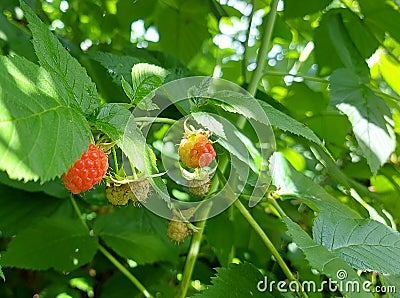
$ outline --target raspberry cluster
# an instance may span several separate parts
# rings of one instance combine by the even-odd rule
[[[64,181],[65,187],[69,190],[74,194],[77,194],[86,191],[90,189],[96,184],[100,182],[105,175],[107,171],[108,167],[108,159],[106,154],[95,146],[94,144],[90,144],[87,151],[82,154],[81,158],[76,161],[73,166],[69,169],[67,173],[62,175],[62,180]]]
[[[179,147],[178,151],[180,158],[184,165],[190,168],[201,168],[209,165],[215,158],[216,154],[212,145],[208,138],[208,134],[203,131],[199,132],[196,132],[182,139]]]

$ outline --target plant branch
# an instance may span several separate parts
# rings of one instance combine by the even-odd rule
[[[262,40],[262,43],[258,53],[257,60],[257,66],[250,81],[248,89],[249,93],[254,96],[257,90],[258,84],[263,75],[266,58],[270,44],[277,13],[277,7],[280,0],[272,0],[270,11],[267,17],[267,21]]]
[[[125,267],[109,252],[101,245],[99,243],[99,247],[98,245],[100,251],[113,265],[135,285],[141,292],[144,296],[150,298],[154,298],[133,274]]]
[[[275,208],[278,213],[280,217],[280,218],[287,217],[286,213],[285,212],[280,206],[274,197],[271,196],[267,199],[269,199],[269,201],[274,208]]]
[[[264,76],[274,76],[281,77],[290,76],[294,78],[301,78],[308,81],[312,81],[316,82],[329,84],[329,79],[325,78],[312,77],[310,76],[302,75],[296,74],[298,75],[293,75],[289,73],[276,71],[265,71],[263,75]]]
[[[250,225],[261,238],[263,242],[270,251],[275,258],[278,264],[282,270],[289,280],[297,283],[301,290],[301,285],[299,281],[295,278],[293,274],[273,244],[266,234],[257,222],[250,213],[241,202],[239,198],[234,203],[241,213],[243,215]],[[271,198],[272,205],[276,208],[278,212],[281,217],[286,217],[286,214],[276,201],[275,199]],[[222,173],[223,172],[218,171],[217,173],[220,180],[226,183],[226,180]],[[301,295],[304,297],[308,297],[305,292],[301,291]]]
[[[251,33],[251,26],[255,10],[254,9],[254,0],[251,1],[252,8],[251,12],[248,18],[248,24],[245,41],[243,42],[244,50],[242,62],[242,74],[245,82],[247,82],[248,78],[247,66],[248,64],[248,44]]]
[[[161,123],[172,124],[176,123],[176,120],[168,118],[164,118],[158,117],[157,118],[153,117],[137,117],[133,119],[136,121],[134,122],[148,122]]]
[[[263,242],[270,251],[279,265],[286,276],[289,280],[294,282],[298,285],[300,290],[302,288],[300,283],[295,277],[275,247],[271,241],[257,222],[252,216],[238,198],[235,202],[235,205],[238,209],[255,231],[261,238]],[[302,297],[309,297],[305,292],[301,291]]]
[[[116,152],[115,148],[113,145],[112,150],[113,157],[115,168],[115,172],[117,173],[119,172],[119,168]]]
[[[89,230],[89,228],[79,208],[79,207],[76,202],[72,194],[70,194],[70,197],[71,203],[73,207],[75,212],[84,226]]]
[[[195,265],[200,248],[201,241],[206,224],[206,218],[198,223],[197,227],[198,231],[193,234],[188,254],[185,263],[184,267],[182,280],[177,297],[180,298],[185,298],[187,293],[188,288],[191,280],[191,278]],[[207,210],[207,214],[210,209]]]
[[[138,288],[145,297],[149,298],[153,298],[153,297],[134,275],[126,268],[110,253],[100,244],[98,244],[98,247],[101,253],[124,275]],[[89,228],[72,194],[70,196],[71,203],[75,212],[80,219],[83,225],[89,230]]]

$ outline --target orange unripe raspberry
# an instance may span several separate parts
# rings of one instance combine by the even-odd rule
[[[207,133],[203,132],[195,133],[190,135],[186,138],[183,138],[180,144],[178,151],[181,160],[187,167],[192,168],[201,168],[209,165],[215,158],[216,154],[212,145],[208,138]]]
[[[108,167],[108,159],[106,154],[95,146],[94,144],[89,144],[88,151],[83,153],[80,159],[77,160],[67,173],[62,175],[62,180],[64,181],[65,187],[69,190],[74,194],[86,191],[90,189],[96,184],[100,182],[105,175],[107,171]]]

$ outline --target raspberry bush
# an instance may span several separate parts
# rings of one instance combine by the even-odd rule
[[[400,10],[398,1],[346,0],[297,1],[293,0],[182,1],[74,0],[4,0],[0,5],[0,297],[172,297],[397,297],[400,290],[400,236],[399,231],[400,165],[398,136],[400,132]]]

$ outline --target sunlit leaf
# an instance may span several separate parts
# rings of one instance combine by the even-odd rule
[[[334,72],[330,78],[331,86],[331,96],[332,104],[336,106],[340,111],[347,115],[353,127],[354,134],[373,173],[375,174],[381,165],[385,163],[395,148],[396,143],[393,128],[392,117],[389,109],[384,100],[376,95],[366,86],[362,84],[356,74],[348,69],[339,69]]]
[[[151,64],[144,63],[140,63],[133,66],[132,71],[132,89],[125,87],[124,89],[133,104],[137,104],[139,108],[146,110],[153,110],[159,108],[150,100],[145,98],[149,93],[159,87],[163,84],[164,80],[168,73],[165,69]]]
[[[302,201],[315,211],[322,212],[333,212],[339,216],[343,216],[351,218],[361,218],[357,212],[341,202],[336,198],[326,192],[324,188],[302,173],[295,170],[285,159],[281,153],[274,153],[271,163],[272,167],[271,171],[273,184],[278,188],[277,193],[288,196],[292,195]]]
[[[9,58],[0,55],[0,78],[2,82],[0,86],[0,170],[6,170],[11,179],[35,180],[48,181],[65,172],[81,155],[87,148],[90,141],[90,133],[89,126],[79,108],[71,104],[71,97],[65,96],[62,86],[53,82],[51,75],[42,68],[22,58],[17,57]]]
[[[75,58],[73,58],[56,37],[31,9],[23,0],[21,0],[21,6],[29,23],[29,27],[33,36],[33,42],[36,54],[39,59],[40,64],[48,71],[50,75],[57,84],[62,84],[68,93],[70,98],[76,101],[85,114],[90,114],[99,106],[100,102],[98,98],[96,86],[88,75],[86,71]]]

